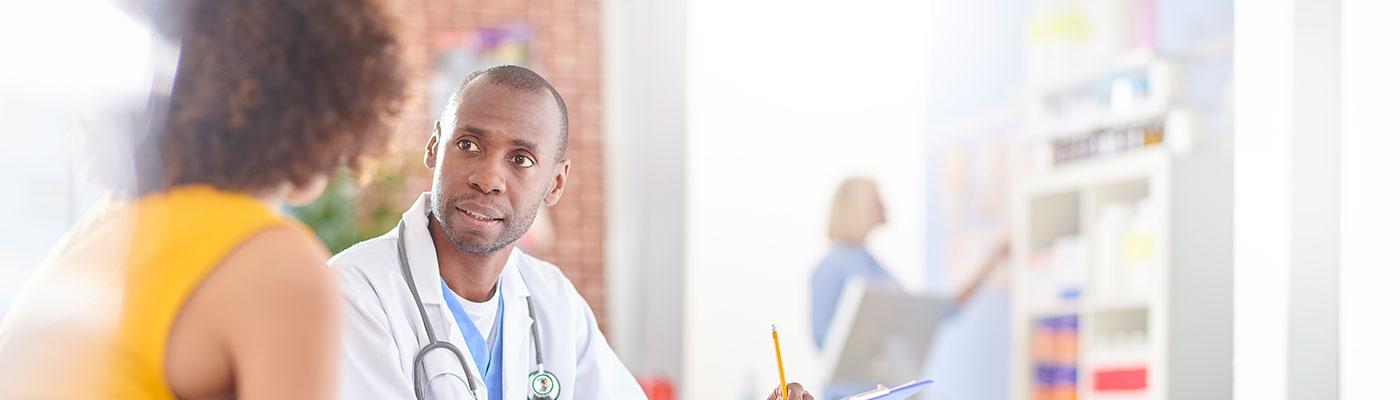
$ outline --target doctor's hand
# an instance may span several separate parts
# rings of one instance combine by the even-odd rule
[[[780,392],[779,388],[775,388],[768,398],[768,400],[812,400],[815,398],[804,389],[802,385],[796,382],[792,382],[787,385],[787,399],[779,399]]]

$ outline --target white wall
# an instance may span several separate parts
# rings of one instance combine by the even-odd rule
[[[929,4],[888,0],[857,3],[717,0],[689,3],[687,187],[685,300],[684,399],[756,398],[778,383],[768,324],[780,327],[788,379],[816,383],[820,369],[809,330],[810,274],[828,246],[824,233],[830,198],[840,180],[851,173],[872,176],[880,183],[887,202],[889,223],[872,237],[872,252],[909,288],[921,291],[923,279],[924,130],[928,105]]]
[[[1395,127],[1396,93],[1400,93],[1400,55],[1395,50],[1395,38],[1400,38],[1400,4],[1393,1],[1347,1],[1342,4],[1341,51],[1341,199],[1340,236],[1341,240],[1340,351],[1340,399],[1355,400],[1395,397],[1394,370],[1400,349],[1400,318],[1395,311],[1395,305],[1400,303],[1400,291],[1395,288],[1400,279],[1395,244],[1400,223],[1400,188],[1395,183],[1395,172],[1400,170],[1400,138]]]
[[[633,374],[680,379],[681,345],[685,335],[682,329],[682,281],[684,260],[685,166],[685,0],[615,0],[602,2],[605,21],[605,100],[608,189],[608,220],[609,340]]]
[[[1292,115],[1292,3],[1263,0],[1242,0],[1237,3],[1235,77],[1236,142],[1235,255],[1235,378],[1234,399],[1286,399],[1287,353],[1287,290],[1289,283],[1289,254],[1284,249],[1290,249],[1291,172],[1291,121],[1277,116]]]
[[[1235,398],[1364,399],[1395,397],[1391,374],[1400,348],[1400,321],[1393,309],[1400,299],[1394,247],[1400,200],[1393,173],[1400,169],[1394,114],[1400,64],[1393,43],[1400,30],[1394,23],[1400,9],[1394,2],[1357,0],[1349,1],[1240,2],[1237,63],[1237,226]]]
[[[1325,1],[1296,1],[1294,5],[1293,104],[1292,205],[1291,272],[1289,292],[1288,360],[1288,395],[1294,399],[1338,399],[1339,201],[1339,80],[1340,0]]]

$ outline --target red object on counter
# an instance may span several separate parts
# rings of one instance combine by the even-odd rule
[[[675,396],[674,390],[674,386],[669,379],[653,376],[638,376],[637,380],[649,400],[674,400]]]
[[[1145,389],[1147,386],[1147,367],[1138,367],[1102,369],[1095,370],[1093,374],[1093,387],[1095,391],[1128,391]]]

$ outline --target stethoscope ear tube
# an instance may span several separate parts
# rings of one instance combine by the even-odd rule
[[[447,342],[440,341],[436,338],[435,331],[427,314],[416,286],[413,281],[412,273],[407,259],[405,241],[405,223],[401,220],[397,228],[398,232],[398,241],[397,246],[399,262],[402,274],[414,300],[429,339],[429,345],[420,350],[416,355],[413,365],[413,382],[416,400],[424,400],[423,387],[420,374],[425,356],[433,349],[445,349],[450,351],[457,359],[464,373],[471,392],[476,398],[477,386],[470,373],[464,355],[454,346]]]

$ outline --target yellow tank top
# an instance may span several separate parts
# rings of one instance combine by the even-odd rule
[[[127,201],[107,202],[74,227],[55,247],[0,325],[0,399],[174,399],[165,376],[166,345],[177,315],[202,281],[233,249],[260,231],[279,226],[305,227],[283,217],[258,200],[246,194],[222,191],[206,186],[185,186]]]

